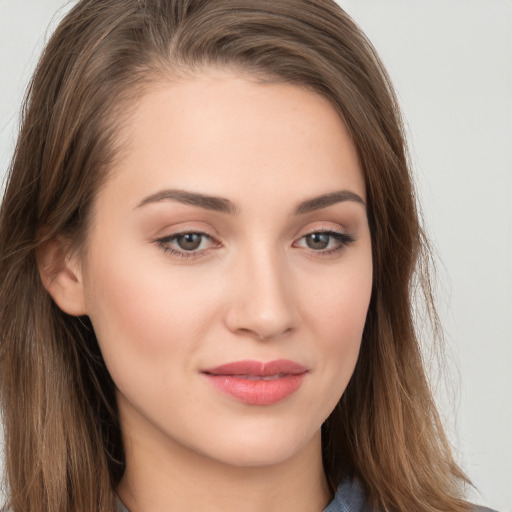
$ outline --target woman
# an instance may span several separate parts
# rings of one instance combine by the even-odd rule
[[[22,127],[0,215],[1,385],[5,429],[9,511],[141,510],[473,510],[461,497],[467,479],[452,459],[427,383],[411,316],[411,298],[418,280],[431,307],[424,240],[419,226],[398,109],[391,86],[369,42],[335,3],[327,1],[169,1],[86,0],[77,3],[59,26],[43,54],[31,84]]]

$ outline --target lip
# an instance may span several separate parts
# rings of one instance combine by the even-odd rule
[[[293,361],[281,359],[267,362],[248,360],[233,362],[211,368],[206,369],[201,372],[215,388],[241,402],[252,405],[270,405],[283,400],[298,390],[308,372],[307,368]]]

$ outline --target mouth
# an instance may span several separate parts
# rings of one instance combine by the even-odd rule
[[[251,405],[270,405],[281,401],[298,391],[309,369],[295,362],[287,360],[278,360],[266,362],[247,360],[234,362],[208,369],[201,372],[216,389],[236,400]]]
[[[286,374],[280,373],[278,374],[269,376],[249,375],[233,375],[233,377],[250,380],[262,380],[267,381],[274,380],[288,376],[290,374]]]

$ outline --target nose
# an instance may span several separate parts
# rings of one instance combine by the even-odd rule
[[[285,261],[269,251],[265,252],[259,251],[259,255],[254,253],[249,257],[240,258],[230,279],[231,285],[231,292],[229,302],[225,315],[225,324],[230,331],[262,340],[267,340],[278,337],[290,332],[295,328],[296,317],[291,279],[287,271]]]

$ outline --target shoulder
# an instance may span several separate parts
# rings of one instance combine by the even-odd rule
[[[365,497],[361,487],[356,480],[350,480],[346,479],[337,488],[334,498],[324,510],[323,512],[370,512],[370,509],[367,507]]]
[[[333,499],[325,509],[323,512],[377,512],[374,508],[370,508],[367,503],[361,485],[355,480],[344,480],[338,487]],[[473,509],[474,512],[497,512],[495,510],[485,507],[475,505]]]

